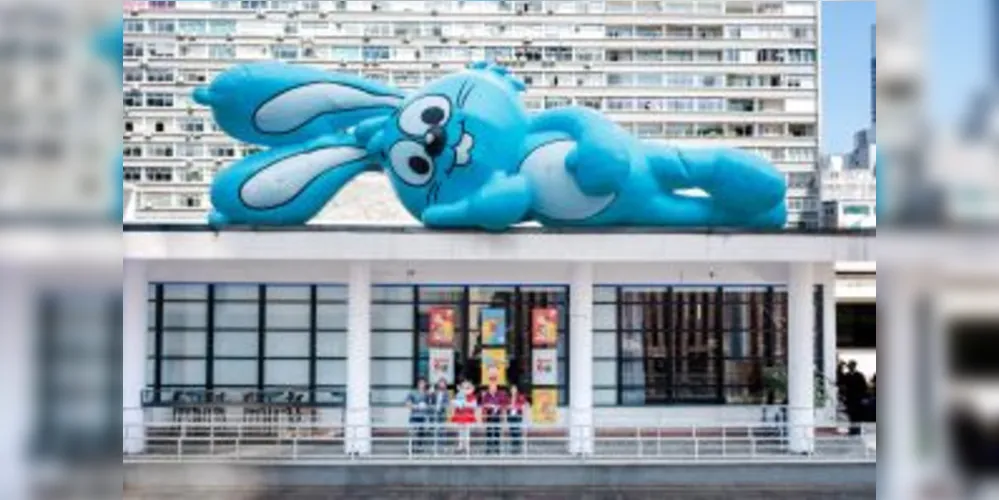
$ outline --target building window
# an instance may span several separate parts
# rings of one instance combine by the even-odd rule
[[[346,298],[345,287],[336,286],[231,284],[200,285],[154,284],[150,300],[150,361],[153,374],[145,404],[171,404],[206,401],[295,403],[303,405],[342,404],[346,378],[345,363]]]
[[[769,366],[779,366],[786,362],[787,324],[786,292],[766,287],[597,287],[595,291],[594,319],[595,355],[594,363],[595,399],[599,404],[632,406],[709,403],[714,404],[764,404],[771,399],[763,383],[763,372]]]
[[[145,103],[147,107],[162,108],[169,108],[174,106],[174,95],[170,93],[156,92],[151,92],[146,95]]]
[[[173,181],[173,170],[168,167],[151,167],[146,169],[146,179],[148,182],[165,183],[169,183]]]
[[[137,167],[124,167],[123,172],[123,178],[125,182],[137,182],[141,181],[141,169]]]

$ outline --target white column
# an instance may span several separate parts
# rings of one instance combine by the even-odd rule
[[[37,312],[38,303],[35,285],[24,266],[0,261],[0,315],[3,319],[0,334],[3,343],[0,352],[0,374],[3,378],[0,395],[5,403],[5,409],[0,415],[0,483],[6,499],[30,498],[32,492],[29,486],[36,469],[29,455],[31,441],[38,430],[38,401],[33,391],[37,380],[38,360],[35,343],[38,337]]]
[[[924,429],[919,429],[916,423],[920,408],[915,384],[920,371],[931,370],[934,377],[943,377],[939,361],[928,367],[920,364],[918,342],[919,295],[924,286],[910,269],[881,269],[884,279],[879,278],[881,303],[878,312],[879,328],[884,328],[885,335],[878,334],[879,351],[891,353],[891,363],[884,363],[878,384],[886,390],[879,391],[884,400],[882,407],[891,409],[881,413],[887,438],[880,441],[886,444],[879,455],[884,458],[882,479],[878,485],[879,494],[883,492],[887,498],[915,498],[926,483],[919,476],[933,462],[923,463],[925,455],[920,449],[920,442],[930,440],[933,445],[939,445],[938,437]],[[939,322],[924,326],[934,331],[940,326]],[[943,335],[933,335],[941,340]],[[939,407],[940,401],[933,401]]]
[[[814,344],[815,340],[814,275],[813,265],[809,263],[796,263],[791,265],[788,289],[788,309],[789,321],[788,358],[789,442],[790,450],[795,453],[809,453],[814,451],[814,431],[815,419],[814,396]]]
[[[569,452],[575,454],[592,454],[594,450],[593,415],[593,330],[592,326],[593,306],[593,268],[591,264],[577,264],[573,266],[570,288],[570,336],[569,340],[570,352],[570,380],[570,414],[568,419],[570,427],[570,441]]]
[[[825,420],[831,424],[836,420],[838,407],[837,390],[835,382],[838,357],[837,346],[837,323],[836,306],[837,302],[836,293],[837,285],[835,264],[822,264],[817,267],[824,285],[823,319],[824,345],[823,344],[824,360],[823,372],[826,379],[826,399]]]
[[[345,425],[345,451],[349,454],[367,455],[371,452],[370,382],[371,376],[371,336],[370,332],[371,312],[371,267],[369,262],[352,262],[349,269],[348,298],[347,365],[347,387]]]
[[[123,304],[122,370],[123,390],[122,398],[123,408],[123,453],[134,454],[144,452],[145,440],[143,427],[142,394],[146,386],[147,340],[148,282],[146,276],[146,267],[144,263],[126,260],[123,265]]]

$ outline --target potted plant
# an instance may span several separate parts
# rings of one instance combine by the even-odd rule
[[[763,385],[769,396],[768,401],[782,406],[772,415],[767,407],[763,407],[763,421],[767,423],[774,423],[778,424],[776,431],[782,435],[786,434],[788,395],[788,370],[786,365],[780,363],[763,369]],[[829,380],[820,372],[816,371],[813,378],[814,382],[814,406],[817,410],[825,406],[829,398]]]

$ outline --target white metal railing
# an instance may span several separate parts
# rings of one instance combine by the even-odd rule
[[[399,461],[547,461],[551,460],[681,462],[818,461],[876,463],[876,424],[860,426],[859,434],[851,435],[833,427],[794,428],[782,423],[756,423],[744,425],[664,426],[521,426],[479,424],[467,427],[444,424],[350,426],[339,423],[309,423],[293,419],[270,422],[127,422],[123,429],[123,462],[201,461],[244,462],[272,461],[289,462],[394,460]],[[792,447],[793,436],[806,436],[813,444],[810,453],[797,453]],[[467,447],[461,447],[461,434],[466,429],[470,430]],[[359,454],[348,454],[346,450],[364,450]],[[487,434],[495,426],[498,435]]]

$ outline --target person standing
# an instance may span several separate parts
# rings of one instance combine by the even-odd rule
[[[452,422],[459,428],[459,442],[456,452],[461,452],[470,453],[471,449],[471,427],[480,421],[480,417],[477,398],[474,387],[468,380],[464,380],[461,385],[458,393],[453,401],[454,410],[452,416]]]
[[[447,381],[442,377],[437,383],[430,399],[430,409],[431,425],[434,438],[434,450],[436,454],[441,447],[446,447],[447,443],[447,434],[448,414],[451,403],[451,396],[449,390]]]
[[[525,394],[521,393],[517,385],[510,386],[510,393],[508,403],[506,407],[506,419],[509,430],[511,441],[511,453],[516,454],[522,453],[523,445],[524,420],[526,415],[530,413],[530,404]]]
[[[429,413],[429,397],[426,379],[418,379],[416,388],[408,395],[406,402],[406,406],[410,413],[409,423],[410,427],[409,453],[422,453],[424,449],[427,436],[427,428]]]
[[[499,454],[500,448],[500,438],[502,431],[502,425],[504,409],[508,406],[508,401],[505,392],[501,391],[496,382],[491,382],[480,398],[486,427],[486,455]]]
[[[847,365],[847,371],[844,377],[845,404],[850,422],[850,435],[859,435],[861,432],[859,424],[863,419],[864,407],[864,401],[867,395],[868,387],[867,379],[862,373],[857,370],[857,361],[851,360]]]

